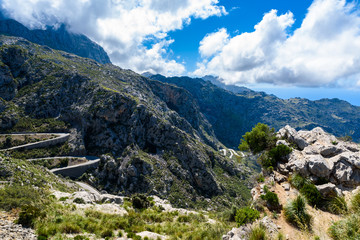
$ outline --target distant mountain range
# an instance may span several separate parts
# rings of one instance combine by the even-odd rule
[[[251,129],[256,123],[260,122],[265,123],[276,129],[279,129],[288,124],[297,129],[303,129],[310,130],[315,127],[319,126],[323,128],[327,131],[338,136],[350,135],[356,141],[360,141],[360,107],[354,106],[347,102],[337,99],[323,99],[316,101],[311,101],[307,99],[297,98],[283,100],[273,95],[269,95],[263,92],[256,92],[245,88],[234,86],[226,86],[213,77],[196,78],[182,77],[165,77],[161,75],[154,75],[149,78],[159,81],[172,84],[185,89],[191,94],[199,105],[201,111],[210,123],[218,139],[228,147],[237,147],[243,134]]]
[[[45,30],[38,29],[30,30],[26,27],[20,23],[12,19],[8,19],[0,18],[0,34],[2,34],[24,38],[32,42],[36,43],[40,45],[45,45],[49,47],[57,50],[61,50],[67,52],[72,53],[79,56],[92,59],[100,63],[104,64],[111,63],[109,56],[107,54],[102,47],[97,44],[84,35],[72,33],[67,30],[65,25],[61,25],[59,28],[55,29],[53,27],[49,27]]]

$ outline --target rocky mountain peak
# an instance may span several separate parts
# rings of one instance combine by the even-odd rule
[[[101,46],[94,42],[84,35],[70,32],[64,24],[57,28],[51,27],[47,27],[45,30],[41,29],[37,29],[31,30],[26,27],[20,23],[12,19],[0,18],[0,33],[3,34],[19,37],[21,37],[30,41],[42,45],[46,45],[51,48],[75,54],[79,56],[92,59],[100,63],[104,64],[111,63],[110,58]]]

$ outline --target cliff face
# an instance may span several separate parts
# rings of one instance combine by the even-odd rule
[[[71,133],[69,145],[78,154],[100,155],[109,152],[116,158],[104,158],[98,169],[93,174],[99,179],[93,183],[113,193],[123,192],[128,193],[145,192],[166,197],[171,195],[174,203],[184,206],[195,200],[203,201],[207,198],[219,197],[224,200],[220,204],[230,204],[230,201],[243,201],[249,197],[249,192],[243,180],[250,173],[245,167],[226,158],[219,154],[218,149],[221,145],[213,133],[210,125],[201,114],[197,105],[189,93],[182,89],[159,82],[151,81],[129,70],[124,70],[111,64],[101,65],[94,61],[40,46],[19,38],[1,36],[0,43],[1,76],[0,91],[4,100],[1,102],[0,125],[2,131],[10,131],[17,124],[25,119],[54,119],[68,123]]]
[[[175,85],[188,90],[198,103],[201,111],[211,124],[218,139],[228,147],[236,148],[240,142],[241,136],[259,122],[265,123],[276,129],[279,129],[288,124],[297,129],[310,130],[315,127],[321,127],[330,133],[340,136],[349,135],[356,141],[360,141],[360,107],[353,106],[347,102],[336,99],[325,99],[314,101],[299,98],[283,100],[271,95],[249,91],[245,91],[240,94],[236,94],[214,85],[210,82],[199,78],[179,77],[173,77],[167,78],[160,75],[154,75],[149,78]]]
[[[42,45],[46,45],[53,49],[60,50],[75,54],[79,56],[92,59],[100,63],[104,64],[111,63],[111,62],[107,54],[102,47],[97,44],[84,35],[72,33],[66,30],[66,27],[63,25],[57,29],[50,28],[50,27],[45,30],[30,30],[20,23],[14,20],[10,19],[4,19],[0,21],[0,33],[3,34],[24,38],[32,42]]]

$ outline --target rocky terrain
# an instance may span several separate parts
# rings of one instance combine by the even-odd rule
[[[286,145],[292,147],[292,152],[279,162],[272,172],[263,169],[265,180],[260,182],[252,190],[252,205],[256,208],[259,204],[264,204],[262,198],[267,188],[278,196],[281,210],[273,211],[266,209],[263,215],[256,221],[233,229],[223,236],[223,240],[240,239],[248,240],[254,228],[262,226],[267,235],[272,239],[337,239],[329,228],[335,228],[339,222],[345,221],[348,209],[343,202],[344,212],[340,213],[329,209],[330,204],[327,199],[341,199],[354,209],[354,203],[350,201],[357,193],[360,197],[360,180],[359,175],[360,153],[360,149],[359,145],[352,142],[343,141],[328,133],[319,127],[315,128],[310,131],[297,131],[289,126],[286,126],[277,132],[277,137],[282,140],[277,140],[277,145]],[[322,205],[316,206],[309,203],[306,207],[308,213],[312,216],[311,229],[306,230],[298,228],[287,221],[284,209],[293,200],[299,195],[312,196],[303,189],[297,189],[296,183],[292,179],[297,173],[315,187],[321,196]],[[355,218],[350,213],[349,218]],[[357,210],[353,210],[357,215]],[[313,190],[312,194],[317,193]],[[350,230],[343,229],[345,232]]]
[[[75,155],[99,155],[110,152],[115,158],[105,159],[96,172],[91,173],[97,180],[93,182],[99,187],[116,194],[122,191],[126,194],[141,192],[163,196],[169,196],[181,206],[188,206],[201,202],[205,204],[213,198],[220,196],[222,200],[217,200],[216,204],[230,204],[230,199],[241,202],[245,201],[249,196],[247,178],[251,171],[244,166],[223,156],[218,151],[223,145],[218,141],[208,122],[201,113],[196,103],[186,91],[160,82],[151,81],[129,70],[125,70],[109,64],[101,65],[92,60],[37,45],[21,38],[2,36],[0,40],[1,48],[0,59],[2,63],[0,89],[3,100],[0,116],[0,131],[33,131],[42,128],[42,131],[70,131],[68,145],[71,151],[66,154]]]
[[[70,32],[67,30],[65,25],[62,25],[58,28],[49,27],[45,30],[39,29],[31,30],[26,27],[20,23],[12,19],[6,19],[2,18],[4,19],[0,19],[0,33],[3,34],[24,38],[32,42],[36,43],[40,45],[45,45],[51,48],[75,54],[82,57],[93,59],[98,62],[104,64],[111,63],[110,59],[107,54],[102,47],[97,44],[84,35]]]
[[[311,130],[315,127],[321,127],[326,131],[339,137],[347,135],[352,136],[354,141],[359,141],[360,137],[360,107],[353,106],[347,102],[337,99],[325,99],[314,101],[298,98],[283,100],[275,96],[239,88],[226,90],[224,86],[215,82],[213,78],[205,77],[205,80],[200,78],[178,77],[166,77],[159,75],[154,75],[149,78],[154,79],[186,89],[198,103],[200,110],[211,124],[218,139],[229,148],[237,148],[242,135],[259,122],[264,123],[278,130],[288,124],[297,129]]]

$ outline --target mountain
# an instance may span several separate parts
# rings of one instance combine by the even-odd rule
[[[72,33],[67,30],[65,25],[62,25],[57,29],[50,27],[44,30],[38,29],[30,30],[26,27],[20,23],[14,20],[10,19],[0,19],[0,34],[4,34],[18,37],[22,37],[32,42],[36,43],[40,45],[45,45],[51,48],[64,51],[75,54],[79,56],[92,59],[100,63],[104,64],[111,63],[110,59],[107,54],[102,47],[97,44],[84,35]]]
[[[206,81],[210,81],[213,84],[219,87],[232,92],[236,94],[253,94],[256,92],[246,87],[241,87],[234,85],[227,85],[223,82],[221,78],[212,76],[211,75],[207,75],[201,78]],[[149,77],[148,75],[147,77]]]
[[[250,198],[249,185],[251,171],[243,165],[223,156],[218,150],[223,146],[217,139],[208,121],[201,112],[196,100],[187,90],[155,80],[150,80],[129,70],[125,70],[110,64],[102,65],[92,60],[35,44],[21,38],[1,35],[0,40],[0,131],[4,133],[37,131],[48,132],[66,131],[70,133],[68,144],[61,151],[70,154],[102,156],[100,165],[95,171],[87,173],[87,179],[92,179],[92,184],[99,189],[114,193],[130,194],[139,192],[157,195],[168,199],[178,206],[192,207],[196,205],[209,206],[229,205],[246,201]]]
[[[218,139],[228,147],[236,148],[239,144],[243,134],[248,131],[259,122],[265,123],[276,129],[279,129],[288,124],[297,129],[301,129],[310,130],[315,127],[319,126],[328,132],[337,136],[342,136],[349,135],[356,141],[360,141],[360,107],[354,106],[347,102],[337,99],[323,99],[316,101],[311,101],[307,99],[297,98],[284,100],[272,95],[268,95],[262,92],[255,92],[240,94],[236,94],[219,87],[210,82],[200,78],[178,77],[165,77],[161,75],[153,75],[150,78],[186,89],[196,100],[199,105],[201,111],[210,123]]]

